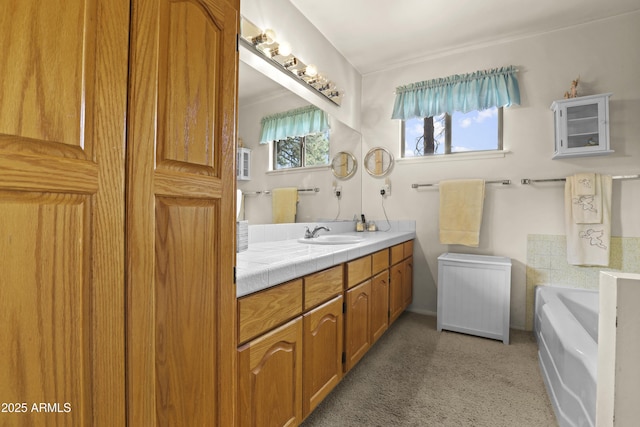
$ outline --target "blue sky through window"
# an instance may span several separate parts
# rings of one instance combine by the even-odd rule
[[[452,143],[451,152],[494,150],[498,149],[498,109],[495,107],[490,109],[466,113],[454,112],[451,122]],[[422,156],[415,153],[416,142],[423,133],[424,124],[422,117],[405,121],[405,157]],[[444,154],[444,133],[440,132],[444,124],[444,120],[434,120],[434,133],[441,136],[435,140],[439,142],[436,154]]]
[[[498,109],[495,107],[490,109],[479,111],[473,111],[466,114],[455,112],[452,117],[452,152],[473,151],[496,149],[498,140]]]

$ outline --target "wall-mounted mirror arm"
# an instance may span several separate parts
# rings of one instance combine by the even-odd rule
[[[382,177],[388,174],[391,170],[393,166],[394,160],[392,153],[384,147],[375,147],[369,150],[364,159],[363,163],[366,171],[373,177]]]
[[[343,151],[336,153],[332,160],[331,167],[332,172],[335,177],[339,179],[344,180],[351,178],[355,173],[357,169],[357,161],[354,155],[348,152]]]

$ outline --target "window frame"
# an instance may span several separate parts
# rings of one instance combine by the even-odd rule
[[[331,163],[330,152],[331,154],[330,137],[330,129],[323,132],[318,132],[326,135],[327,145],[327,163],[320,165],[307,165],[306,162],[307,152],[306,147],[307,135],[302,136],[288,137],[292,139],[300,138],[300,162],[301,166],[282,168],[277,168],[278,143],[285,140],[284,139],[271,141],[270,145],[271,149],[270,161],[271,165],[271,171],[274,172],[293,171],[307,169],[326,167],[329,167]]]
[[[504,152],[503,137],[503,113],[504,107],[497,107],[498,120],[497,145],[496,149],[479,150],[475,150],[455,152],[451,152],[452,134],[451,129],[452,115],[448,113],[445,113],[445,143],[443,153],[425,153],[420,156],[415,156],[405,157],[405,151],[406,144],[405,141],[405,127],[406,120],[401,120],[400,129],[401,133],[400,148],[401,159],[415,159],[441,157],[452,155],[467,153],[497,153]],[[423,123],[425,123],[427,119],[433,119],[433,116],[423,118]],[[433,133],[431,138],[433,141]],[[475,111],[482,111],[480,110],[472,110]]]

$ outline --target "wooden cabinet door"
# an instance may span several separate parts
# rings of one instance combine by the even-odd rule
[[[346,292],[345,345],[346,361],[345,372],[349,371],[364,355],[371,346],[370,318],[371,296],[371,281],[370,279],[350,289]]]
[[[298,318],[246,344],[238,349],[238,393],[239,397],[238,408],[239,427],[266,427],[297,426],[302,420],[302,341],[303,337],[302,318]]]
[[[371,344],[375,343],[387,329],[389,324],[389,270],[384,270],[384,271],[376,275],[372,278],[371,287]]]
[[[127,166],[127,357],[128,424],[132,426],[172,425],[197,426],[206,425],[233,426],[236,352],[236,306],[233,268],[235,261],[235,113],[237,70],[236,38],[239,20],[237,0],[132,0]]]
[[[124,243],[125,140],[129,9],[129,0],[3,0],[0,15],[0,326],[0,394],[2,403],[27,403],[26,413],[0,414],[2,425],[75,426],[116,426],[125,424]],[[61,413],[43,413],[32,410],[34,402],[56,404]]]
[[[411,257],[402,262],[403,268],[402,288],[403,304],[403,308],[405,308],[411,304],[413,291],[412,287],[413,283],[412,279],[413,277],[413,258]]]
[[[342,364],[343,344],[343,297],[341,295],[304,314],[303,322],[304,331],[303,338],[303,417],[308,416],[316,407],[342,379],[343,368]]]
[[[401,263],[393,265],[390,269],[390,279],[389,302],[389,320],[390,324],[397,319],[404,309],[403,302],[404,304],[403,289],[404,265]]]

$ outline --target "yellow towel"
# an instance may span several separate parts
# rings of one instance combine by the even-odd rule
[[[276,188],[272,190],[272,203],[273,223],[294,223],[297,209],[298,191],[296,187],[287,187],[285,188]]]
[[[482,218],[485,187],[484,179],[473,179],[471,180],[457,180],[443,181],[439,183],[440,197],[439,219],[440,223],[440,244],[459,244],[472,247],[479,247],[479,235]]]

